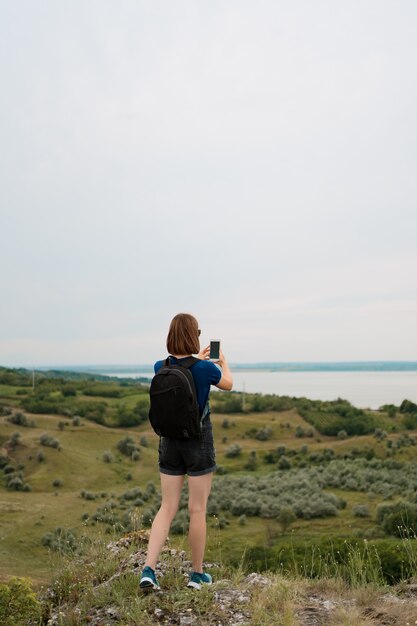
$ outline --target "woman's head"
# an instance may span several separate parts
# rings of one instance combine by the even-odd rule
[[[172,319],[167,338],[167,349],[170,354],[177,355],[197,354],[200,350],[199,336],[200,332],[198,327],[198,323],[195,317],[186,313],[179,313]]]

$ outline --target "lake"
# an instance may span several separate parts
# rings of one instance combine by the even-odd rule
[[[314,372],[308,371],[296,372],[258,370],[238,370],[233,372],[234,382],[234,390],[255,393],[269,393],[299,397],[303,396],[312,399],[333,400],[339,397],[349,400],[356,407],[376,409],[384,404],[393,404],[398,405],[406,398],[417,403],[417,371],[380,371],[376,372],[352,371]],[[121,377],[151,377],[153,372],[135,372],[113,373],[107,370],[105,375]]]

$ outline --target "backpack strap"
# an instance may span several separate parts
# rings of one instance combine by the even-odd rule
[[[178,364],[182,367],[184,367],[188,369],[193,365],[201,360],[199,359],[191,356],[184,359]],[[171,365],[171,355],[167,357],[167,359],[162,363],[165,365]]]

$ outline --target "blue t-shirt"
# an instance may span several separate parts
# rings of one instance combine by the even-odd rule
[[[201,414],[204,417],[209,414],[210,410],[209,405],[209,394],[211,385],[217,385],[220,380],[222,375],[221,371],[213,362],[205,360],[200,360],[189,368],[194,380],[197,396],[197,401],[199,405]],[[160,369],[165,360],[165,359],[156,362],[154,366],[155,374]],[[171,364],[179,364],[188,357],[181,359],[171,356]]]

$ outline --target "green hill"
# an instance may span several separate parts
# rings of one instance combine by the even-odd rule
[[[285,574],[297,572],[317,576],[331,574],[327,556],[335,546],[339,553],[341,544],[363,545],[364,539],[378,551],[382,578],[393,584],[408,575],[415,563],[394,547],[399,543],[394,523],[408,516],[404,525],[405,540],[415,531],[416,433],[412,428],[415,415],[413,403],[371,412],[360,411],[342,399],[333,403],[246,393],[244,408],[240,393],[215,393],[213,399],[213,421],[219,469],[209,502],[207,558],[219,561],[227,554],[227,562],[247,569],[271,569]],[[99,380],[91,376],[39,373],[33,390],[29,371],[0,369],[0,462],[2,479],[0,489],[0,579],[6,580],[13,575],[30,575],[37,585],[49,580],[63,550],[72,549],[86,538],[116,537],[148,526],[159,505],[157,458],[158,441],[147,421],[147,386],[137,381]],[[171,546],[183,546],[187,523],[186,494],[171,533]],[[322,553],[321,565],[311,565],[314,549]]]

